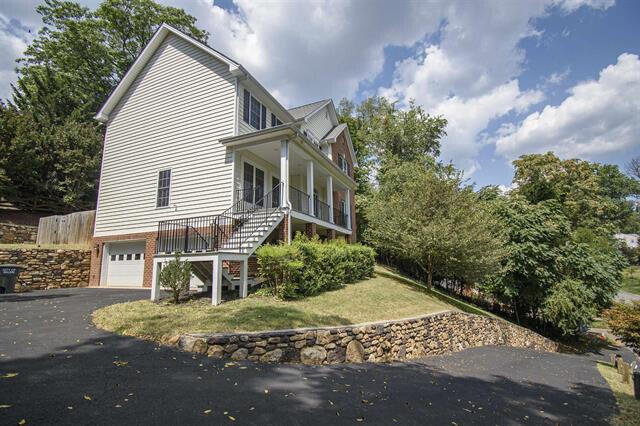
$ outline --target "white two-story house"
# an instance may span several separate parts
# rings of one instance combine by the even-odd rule
[[[167,25],[162,25],[95,117],[107,126],[94,232],[90,285],[105,287],[151,287],[154,300],[158,297],[158,275],[162,264],[179,252],[183,259],[191,261],[197,278],[212,289],[212,301],[219,304],[224,277],[237,274],[240,296],[247,295],[247,277],[255,265],[254,251],[264,242],[289,241],[297,231],[327,239],[340,238],[355,242],[354,179],[355,155],[347,126],[338,123],[333,101],[324,100],[289,109],[285,108],[239,63]]]

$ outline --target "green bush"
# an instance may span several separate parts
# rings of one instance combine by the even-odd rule
[[[317,237],[310,239],[298,234],[291,245],[267,245],[260,247],[257,251],[259,275],[264,278],[267,286],[272,289],[273,294],[283,299],[291,299],[310,296],[326,291],[338,288],[347,283],[351,283],[372,276],[375,263],[375,253],[373,249],[357,244],[347,244],[341,240],[336,240],[329,242],[321,242]]]
[[[187,261],[180,261],[180,253],[176,253],[175,258],[161,269],[159,276],[160,285],[171,293],[172,297],[173,303],[179,303],[180,298],[188,292],[191,278],[191,264]]]

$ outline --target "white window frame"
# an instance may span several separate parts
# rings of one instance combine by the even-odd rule
[[[267,180],[269,175],[263,166],[259,166],[254,162],[250,160],[247,160],[243,158],[242,163],[242,168],[241,177],[242,187],[243,191],[247,189],[244,186],[244,165],[248,164],[252,166],[254,170],[252,180],[252,186],[254,189],[254,198],[252,203],[255,203],[255,197],[256,177],[257,175],[256,170],[258,169],[263,172],[264,177],[263,196],[267,194],[268,188],[268,184]]]
[[[242,94],[243,102],[243,110],[244,108],[244,90],[249,94],[249,102],[248,109],[249,113],[248,116],[248,120],[244,120],[244,111],[242,120],[247,124],[253,128],[257,130],[262,130],[268,128],[268,124],[270,123],[270,118],[269,114],[271,111],[267,108],[265,104],[260,101],[252,92],[245,88],[243,88],[243,96]],[[251,121],[252,113],[251,106],[253,102],[252,99],[254,99],[259,106],[258,128],[252,125]],[[266,126],[262,127],[263,120]],[[263,118],[263,108],[265,115]]]
[[[344,154],[340,153],[338,156],[339,160],[338,160],[340,168],[345,174],[348,174],[348,164],[346,160],[346,156]]]
[[[172,168],[162,168],[157,170],[155,175],[156,183],[155,209],[165,209],[170,208],[172,191],[173,176],[174,176]],[[169,183],[167,201],[167,206],[158,206],[159,196],[159,189],[160,191],[159,183],[160,173],[165,171],[169,171]]]

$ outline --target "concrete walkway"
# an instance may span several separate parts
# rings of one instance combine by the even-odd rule
[[[91,312],[98,307],[118,302],[149,297],[147,291],[86,289],[73,289],[0,296],[0,407],[0,424],[17,424],[22,418],[29,424],[225,424],[288,425],[343,424],[508,424],[601,424],[616,410],[614,396],[594,366],[594,358],[608,359],[608,351],[581,356],[545,353],[502,347],[486,347],[407,363],[347,365],[319,367],[224,362],[180,352],[174,349],[97,330],[90,322]]]

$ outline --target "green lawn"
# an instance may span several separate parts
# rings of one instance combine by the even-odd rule
[[[613,366],[598,362],[597,367],[600,373],[608,383],[612,390],[617,400],[619,411],[612,420],[612,424],[617,425],[636,425],[640,424],[640,400],[634,399],[633,387],[632,383],[622,383],[621,376]]]
[[[192,332],[256,331],[319,326],[336,326],[383,320],[400,319],[457,308],[435,297],[426,290],[379,273],[376,277],[353,284],[349,284],[338,290],[323,293],[317,296],[295,301],[284,301],[254,294],[245,299],[232,300],[215,307],[210,305],[210,298],[196,299],[177,305],[162,302],[138,301],[118,304],[101,308],[93,313],[93,321],[98,327],[121,334],[161,341],[177,334]]]
[[[622,286],[622,290],[636,294],[640,294],[640,266],[632,266],[623,270]]]

